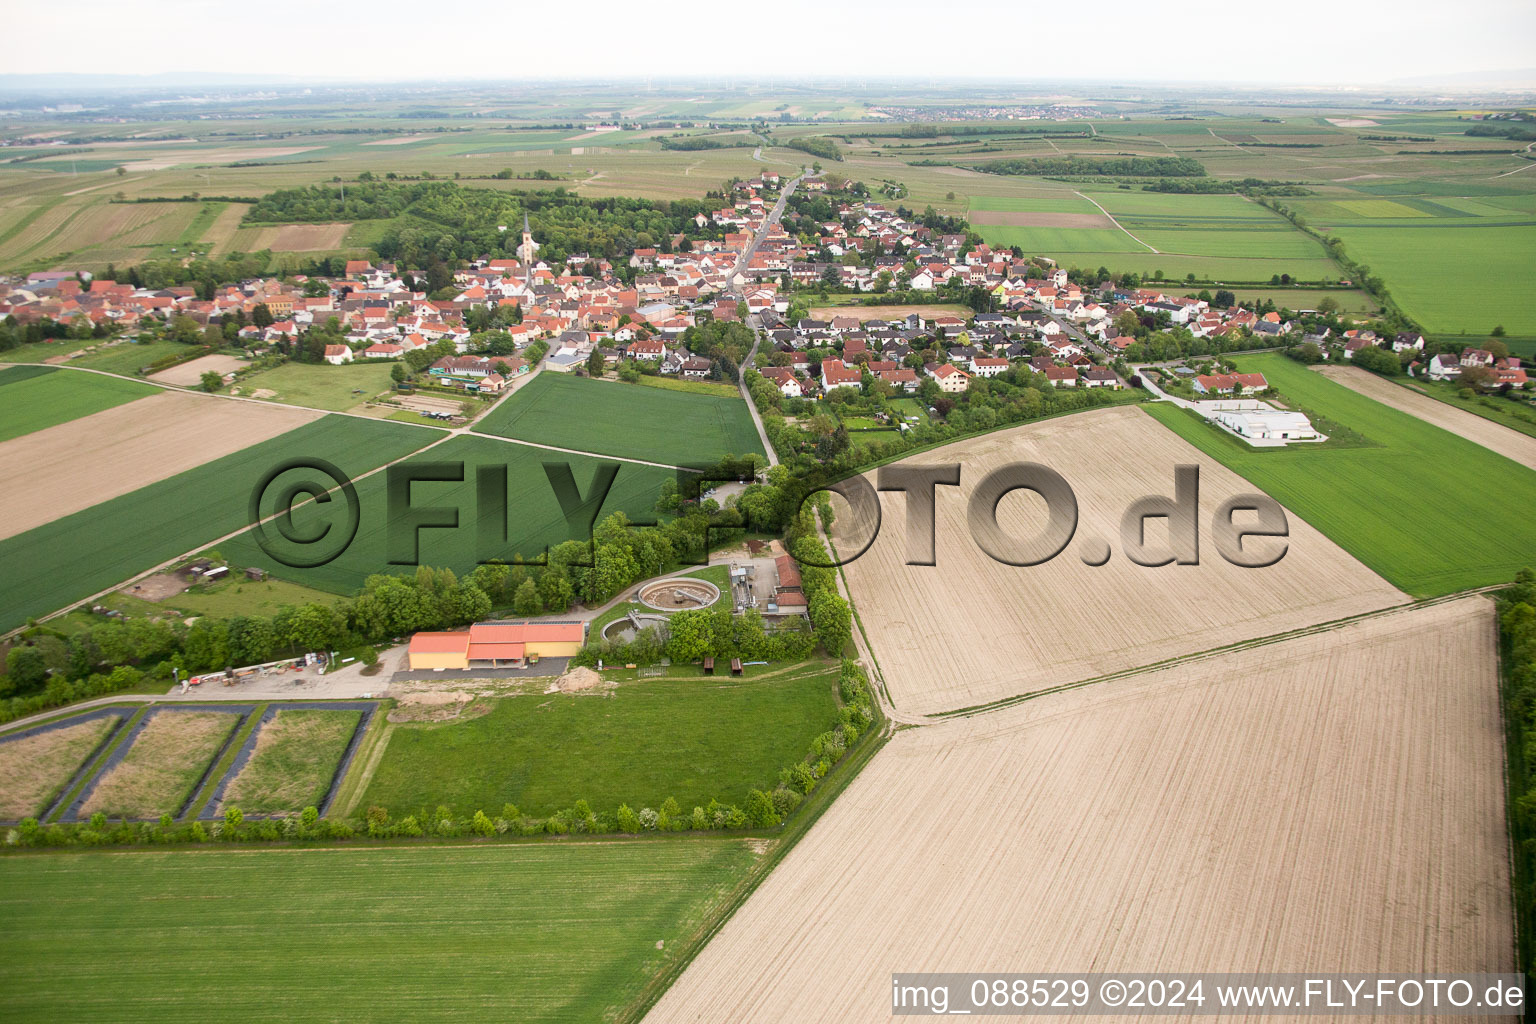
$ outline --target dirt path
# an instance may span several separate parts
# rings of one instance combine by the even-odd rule
[[[1144,241],[1125,228],[1099,203],[1087,195],[1081,192],[1073,193],[1089,202],[1101,211],[1104,216],[1118,229],[1154,254],[1162,254],[1159,250]]]

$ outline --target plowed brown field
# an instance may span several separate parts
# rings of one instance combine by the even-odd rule
[[[0,443],[0,538],[9,537],[297,428],[322,414],[309,410],[224,400],[169,391]]]
[[[911,458],[912,464],[961,463],[961,485],[937,488],[936,567],[906,566],[904,495],[882,494],[883,526],[871,550],[845,567],[849,587],[895,706],[904,712],[925,713],[958,709],[1337,619],[1404,602],[1408,599],[1298,517],[1289,515],[1289,551],[1276,565],[1260,569],[1235,567],[1218,554],[1209,534],[1212,514],[1224,499],[1256,488],[1132,407],[1082,413],[985,435]],[[1075,492],[1080,514],[1076,538],[1058,557],[1042,566],[1015,567],[996,562],[975,544],[965,522],[969,493],[991,469],[1019,460],[1041,463],[1064,475]],[[1119,523],[1124,510],[1142,495],[1173,495],[1176,465],[1200,466],[1200,565],[1135,566],[1119,548]],[[1000,502],[998,521],[1011,536],[1032,537],[1044,526],[1044,503],[1029,492],[1015,492]],[[1093,568],[1082,561],[1082,550],[1094,537],[1110,541],[1115,549],[1107,564]],[[835,529],[840,553],[852,553],[848,538],[859,535],[851,517],[843,517]],[[1147,529],[1149,541],[1167,530],[1152,519]]]
[[[1014,708],[898,733],[697,958],[649,1015],[648,1021],[860,1022],[890,1020],[890,973],[926,971],[1513,971],[1514,959],[1492,604],[1477,596],[1425,609],[1388,612],[1336,630],[1034,699]]]

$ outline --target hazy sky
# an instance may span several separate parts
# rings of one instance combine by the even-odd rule
[[[667,3],[602,0],[445,4],[376,0],[361,5],[295,0],[235,4],[218,0],[78,0],[67,5],[9,4],[5,73],[82,72],[91,73],[238,72],[372,80],[727,75],[750,77],[800,75],[884,77],[1081,78],[1144,81],[1254,81],[1305,84],[1360,83],[1536,65],[1536,4],[1529,0],[1464,0],[1450,5],[1426,0],[1272,0],[1253,2],[1108,0],[1070,6],[991,0],[947,3],[930,0],[786,0],[759,5],[677,0]]]

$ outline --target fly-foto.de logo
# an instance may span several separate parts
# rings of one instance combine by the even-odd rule
[[[389,466],[384,473],[385,562],[392,566],[420,565],[422,531],[474,530],[476,561],[509,561],[519,550],[518,525],[510,514],[509,495],[530,488],[547,488],[566,523],[568,540],[588,541],[618,475],[634,468],[615,462],[596,463],[584,493],[568,462],[543,462],[543,477],[510,478],[507,465],[483,463],[470,468],[460,461],[414,461]],[[258,481],[250,496],[249,513],[254,539],[269,557],[292,568],[316,568],[336,560],[354,543],[362,518],[362,503],[355,483],[329,461],[298,458],[276,465]],[[966,528],[973,542],[998,563],[1023,567],[1040,565],[1062,555],[1078,536],[1078,497],[1064,476],[1043,464],[1020,461],[990,470],[964,495]],[[839,520],[839,553],[823,564],[807,552],[796,553],[804,562],[832,567],[851,563],[870,550],[881,529],[881,503],[877,490],[903,494],[906,521],[905,562],[914,566],[938,566],[936,528],[938,503],[948,489],[962,486],[961,463],[886,466],[877,471],[875,484],[862,474],[835,481],[793,476],[770,485],[784,493],[777,506],[801,511],[824,491],[843,497],[850,507]],[[1199,565],[1201,554],[1200,475],[1198,464],[1174,467],[1172,494],[1149,494],[1130,503],[1119,522],[1119,550],[1138,566]],[[1237,494],[1221,503],[1209,518],[1209,537],[1220,557],[1236,567],[1260,568],[1276,564],[1288,551],[1289,524],[1283,507],[1264,494]],[[1018,491],[1031,492],[1044,502],[1044,523],[1031,533],[1005,529],[998,515],[1004,499]],[[678,469],[678,493],[697,498],[707,486],[735,478],[719,465]],[[783,522],[756,522],[751,514],[737,509],[705,527],[715,537],[726,531],[779,532]],[[1101,567],[1114,557],[1109,539],[1091,535],[1078,540],[1076,551],[1084,564]],[[453,502],[424,499],[417,485],[471,485],[472,493],[457,493]],[[1166,529],[1149,532],[1149,524],[1160,519]],[[294,511],[307,505],[301,524]]]
[[[1039,565],[1058,557],[1072,544],[1080,523],[1077,496],[1064,476],[1049,467],[1033,462],[1018,462],[992,469],[972,488],[966,501],[965,525],[973,542],[992,559],[1007,565],[1025,567]],[[851,537],[842,541],[852,551],[828,562],[827,567],[851,563],[870,549],[881,529],[881,504],[876,490],[904,494],[906,565],[938,566],[936,534],[937,506],[943,488],[958,488],[963,480],[961,463],[922,465],[896,465],[880,468],[875,486],[864,476],[856,476],[818,488],[841,495],[848,502]],[[1200,564],[1200,466],[1185,463],[1174,468],[1172,495],[1150,494],[1137,499],[1125,509],[1119,523],[1120,550],[1133,564],[1148,567],[1171,565],[1191,566]],[[1261,569],[1281,561],[1288,549],[1289,524],[1284,508],[1266,494],[1239,494],[1222,502],[1210,517],[1210,538],[1220,556],[1234,566]],[[1018,491],[1030,491],[1045,502],[1045,522],[1034,534],[1009,533],[998,520],[1003,499]],[[1097,567],[1109,562],[1114,553],[1108,538],[1092,536],[1080,539],[1076,550],[1084,564]],[[1166,527],[1164,539],[1153,540],[1148,525],[1161,519]]]

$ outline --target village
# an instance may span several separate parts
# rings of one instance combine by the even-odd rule
[[[893,395],[914,394],[927,379],[944,395],[964,394],[974,381],[1025,368],[1053,388],[1120,389],[1131,383],[1130,363],[1146,362],[1149,335],[1175,333],[1204,352],[1314,345],[1317,360],[1351,361],[1364,348],[1422,353],[1424,336],[1405,332],[1388,339],[1362,328],[1336,330],[1274,310],[1262,313],[1160,288],[1078,282],[1053,261],[987,245],[963,230],[938,231],[910,212],[873,201],[863,184],[832,176],[804,176],[788,207],[796,234],[773,214],[791,191],[778,173],[733,184],[731,204],[694,218],[721,230],[720,240],[675,239],[674,251],[636,247],[624,265],[578,253],[555,265],[543,260],[525,217],[516,259],[482,259],[454,272],[451,287],[429,296],[407,270],[388,262],[348,259],[339,278],[256,278],[226,285],[203,297],[190,285],[150,290],[70,271],[39,271],[10,283],[0,313],[20,324],[66,325],[68,339],[132,338],[146,330],[185,329],[177,336],[256,359],[273,355],[331,364],[411,360],[415,387],[493,397],[533,370],[599,375],[628,361],[647,373],[734,382],[734,370],[689,347],[691,332],[701,324],[743,322],[762,332],[759,371],[787,398],[808,398],[874,385]],[[1440,382],[1464,377],[1487,389],[1528,385],[1519,358],[1470,349],[1405,362],[1406,372]],[[1266,389],[1263,383],[1201,373],[1189,382],[1198,394],[1247,395]],[[200,358],[191,347],[180,381],[208,366],[227,387],[240,375],[226,355]],[[860,301],[809,312],[818,291]],[[887,313],[882,305],[892,294],[920,299]],[[306,353],[305,338],[320,326],[331,331]]]

